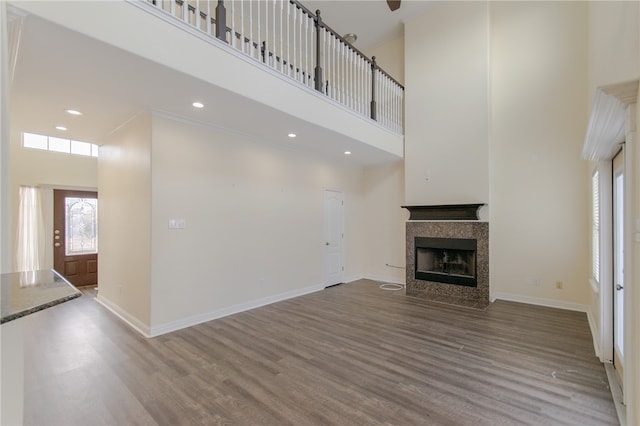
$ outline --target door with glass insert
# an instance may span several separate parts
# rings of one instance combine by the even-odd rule
[[[98,202],[97,192],[54,190],[54,230],[53,235],[54,269],[76,286],[97,285],[98,275]]]

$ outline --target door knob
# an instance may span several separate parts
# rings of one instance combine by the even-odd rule
[[[619,291],[623,289],[625,287],[621,286],[623,285],[617,284],[615,288],[616,288],[617,291]]]
[[[328,246],[331,244],[328,242],[326,242],[325,245]]]

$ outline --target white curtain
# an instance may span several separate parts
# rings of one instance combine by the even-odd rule
[[[18,227],[15,262],[16,262],[15,268],[16,272],[29,271],[37,270],[42,268],[44,261],[44,229],[42,213],[40,189],[36,187],[31,187],[21,186],[19,194],[19,202]]]

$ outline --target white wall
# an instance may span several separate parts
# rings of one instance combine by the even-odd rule
[[[491,2],[492,39],[491,110],[491,168],[492,172],[491,223],[491,287],[493,293],[502,292],[585,305],[589,300],[589,185],[585,178],[589,165],[580,158],[588,116],[587,97],[586,3],[581,2]],[[556,289],[556,281],[563,281],[563,290]]]
[[[364,173],[364,182],[363,213],[361,219],[364,230],[363,252],[365,256],[364,263],[364,277],[384,281],[399,283],[405,283],[405,271],[404,267],[406,263],[405,250],[405,224],[408,217],[408,211],[399,207],[404,205],[404,170],[402,161],[398,163],[375,167],[366,167]]]
[[[405,23],[405,85],[406,89],[405,168],[406,204],[411,205],[477,203],[487,203],[489,199],[488,97],[488,7],[486,2],[449,2],[433,8],[428,13]]]
[[[632,1],[589,1],[587,5],[588,17],[588,42],[589,100],[591,104],[597,87],[629,81],[638,78],[640,71],[640,3]]]
[[[12,247],[15,251],[15,244],[17,236],[17,228],[19,201],[19,186],[37,186],[41,187],[41,193],[45,239],[45,251],[44,268],[53,268],[53,188],[66,189],[70,188],[94,190],[98,187],[97,158],[22,148],[22,134],[13,130],[11,134],[10,167],[11,191],[11,202],[13,223],[11,227],[11,235]]]
[[[7,25],[8,22],[6,4],[4,1],[0,6],[0,273],[9,272],[12,268],[12,252],[10,243],[11,215],[11,204],[9,201],[10,194],[9,165],[9,153],[10,147],[9,140],[10,136],[9,127],[9,96],[8,94],[9,68],[8,36]]]
[[[362,232],[361,215],[363,177],[362,170],[347,163],[337,164],[312,157],[289,146],[276,147],[219,130],[181,122],[155,115],[153,121],[152,166],[152,275],[153,279],[151,324],[157,329],[190,318],[202,317],[230,307],[243,305],[267,298],[321,288],[323,283],[323,190],[328,189],[342,190],[345,195],[345,277],[362,275]],[[168,219],[185,219],[187,228],[180,230],[168,230]]]
[[[386,72],[398,82],[404,85],[404,65],[405,61],[404,52],[404,35],[385,42],[365,52],[369,58],[375,56],[377,65]]]
[[[144,332],[148,332],[151,315],[151,246],[152,240],[150,220],[151,214],[151,116],[147,113],[140,113],[104,139],[104,143],[100,148],[100,156],[98,168],[99,192],[99,300],[119,313]]]

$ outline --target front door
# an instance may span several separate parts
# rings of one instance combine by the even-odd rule
[[[327,190],[324,194],[324,208],[325,212],[324,229],[325,244],[324,263],[324,282],[325,286],[335,285],[343,282],[343,243],[344,233],[343,194],[339,192]]]
[[[97,192],[54,190],[54,231],[53,235],[54,255],[54,269],[69,281],[76,286],[97,285],[98,273]]]
[[[613,363],[621,384],[624,388],[623,376],[625,355],[624,357],[624,351],[625,347],[624,342],[624,174],[624,148],[613,158],[613,270],[613,302],[614,350]]]

